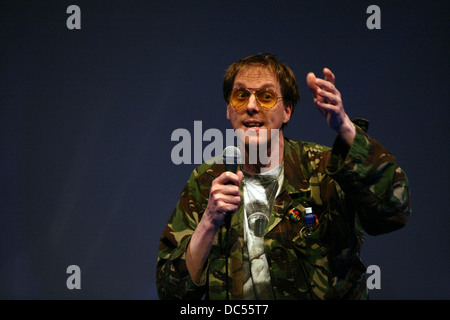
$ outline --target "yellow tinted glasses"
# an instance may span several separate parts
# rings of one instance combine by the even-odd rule
[[[261,88],[253,91],[247,88],[237,88],[232,90],[229,99],[230,104],[236,109],[239,109],[245,106],[248,102],[251,94],[254,94],[257,101],[260,107],[266,110],[270,110],[272,108],[276,105],[278,99],[281,99],[275,91],[267,88]]]

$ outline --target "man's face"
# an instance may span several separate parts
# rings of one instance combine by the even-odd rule
[[[245,135],[250,137],[248,143],[249,145],[260,144],[269,142],[273,129],[280,129],[280,137],[282,138],[281,126],[289,121],[292,110],[292,106],[284,106],[282,99],[278,99],[274,107],[269,110],[263,109],[258,103],[254,94],[252,94],[249,99],[246,105],[239,109],[235,109],[230,103],[227,106],[227,118],[231,123],[234,130],[240,129],[244,131]],[[281,88],[276,76],[273,72],[266,68],[255,66],[251,66],[240,71],[236,76],[234,82],[233,89],[240,88],[247,88],[252,91],[263,88],[268,88],[274,90],[281,98]],[[266,134],[262,134],[261,128],[267,130]]]

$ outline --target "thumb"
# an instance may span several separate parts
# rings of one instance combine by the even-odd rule
[[[307,85],[312,92],[315,93],[317,86],[315,82],[316,81],[316,77],[314,73],[310,72],[307,75],[306,79]]]
[[[239,179],[239,184],[242,182],[243,178],[243,172],[240,170],[238,170],[237,173],[236,173]]]

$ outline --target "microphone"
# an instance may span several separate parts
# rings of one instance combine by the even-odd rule
[[[222,158],[223,156],[223,161],[225,165],[225,171],[229,171],[235,173],[235,175],[237,171],[237,167],[241,157],[241,153],[239,149],[237,147],[233,146],[227,146],[223,151]]]
[[[225,171],[229,171],[234,173],[236,174],[239,161],[241,157],[241,153],[239,149],[237,147],[233,146],[227,146],[223,151],[222,155],[224,164],[225,164]],[[225,220],[225,224],[227,232],[228,233],[229,228],[231,220],[231,214],[227,213]],[[229,184],[233,184],[230,181]]]
[[[241,152],[237,147],[233,146],[229,146],[224,149],[222,154],[223,162],[225,165],[225,171],[229,171],[236,174],[239,161],[241,157]],[[226,300],[229,300],[229,288],[228,265],[228,259],[229,253],[230,237],[229,233],[231,221],[231,214],[227,212],[225,219],[226,236],[225,237],[226,244],[225,245],[225,258],[226,276],[225,280],[226,292]]]

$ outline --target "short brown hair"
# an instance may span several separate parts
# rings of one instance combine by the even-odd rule
[[[235,62],[227,69],[224,77],[223,88],[223,92],[224,98],[227,104],[229,103],[229,96],[233,88],[235,77],[240,71],[250,66],[261,66],[274,72],[280,84],[281,90],[281,94],[283,98],[283,102],[285,106],[292,105],[292,115],[296,105],[300,98],[297,81],[293,72],[287,65],[279,60],[275,55],[268,53],[261,53],[241,59]],[[284,124],[282,128],[286,125]]]

